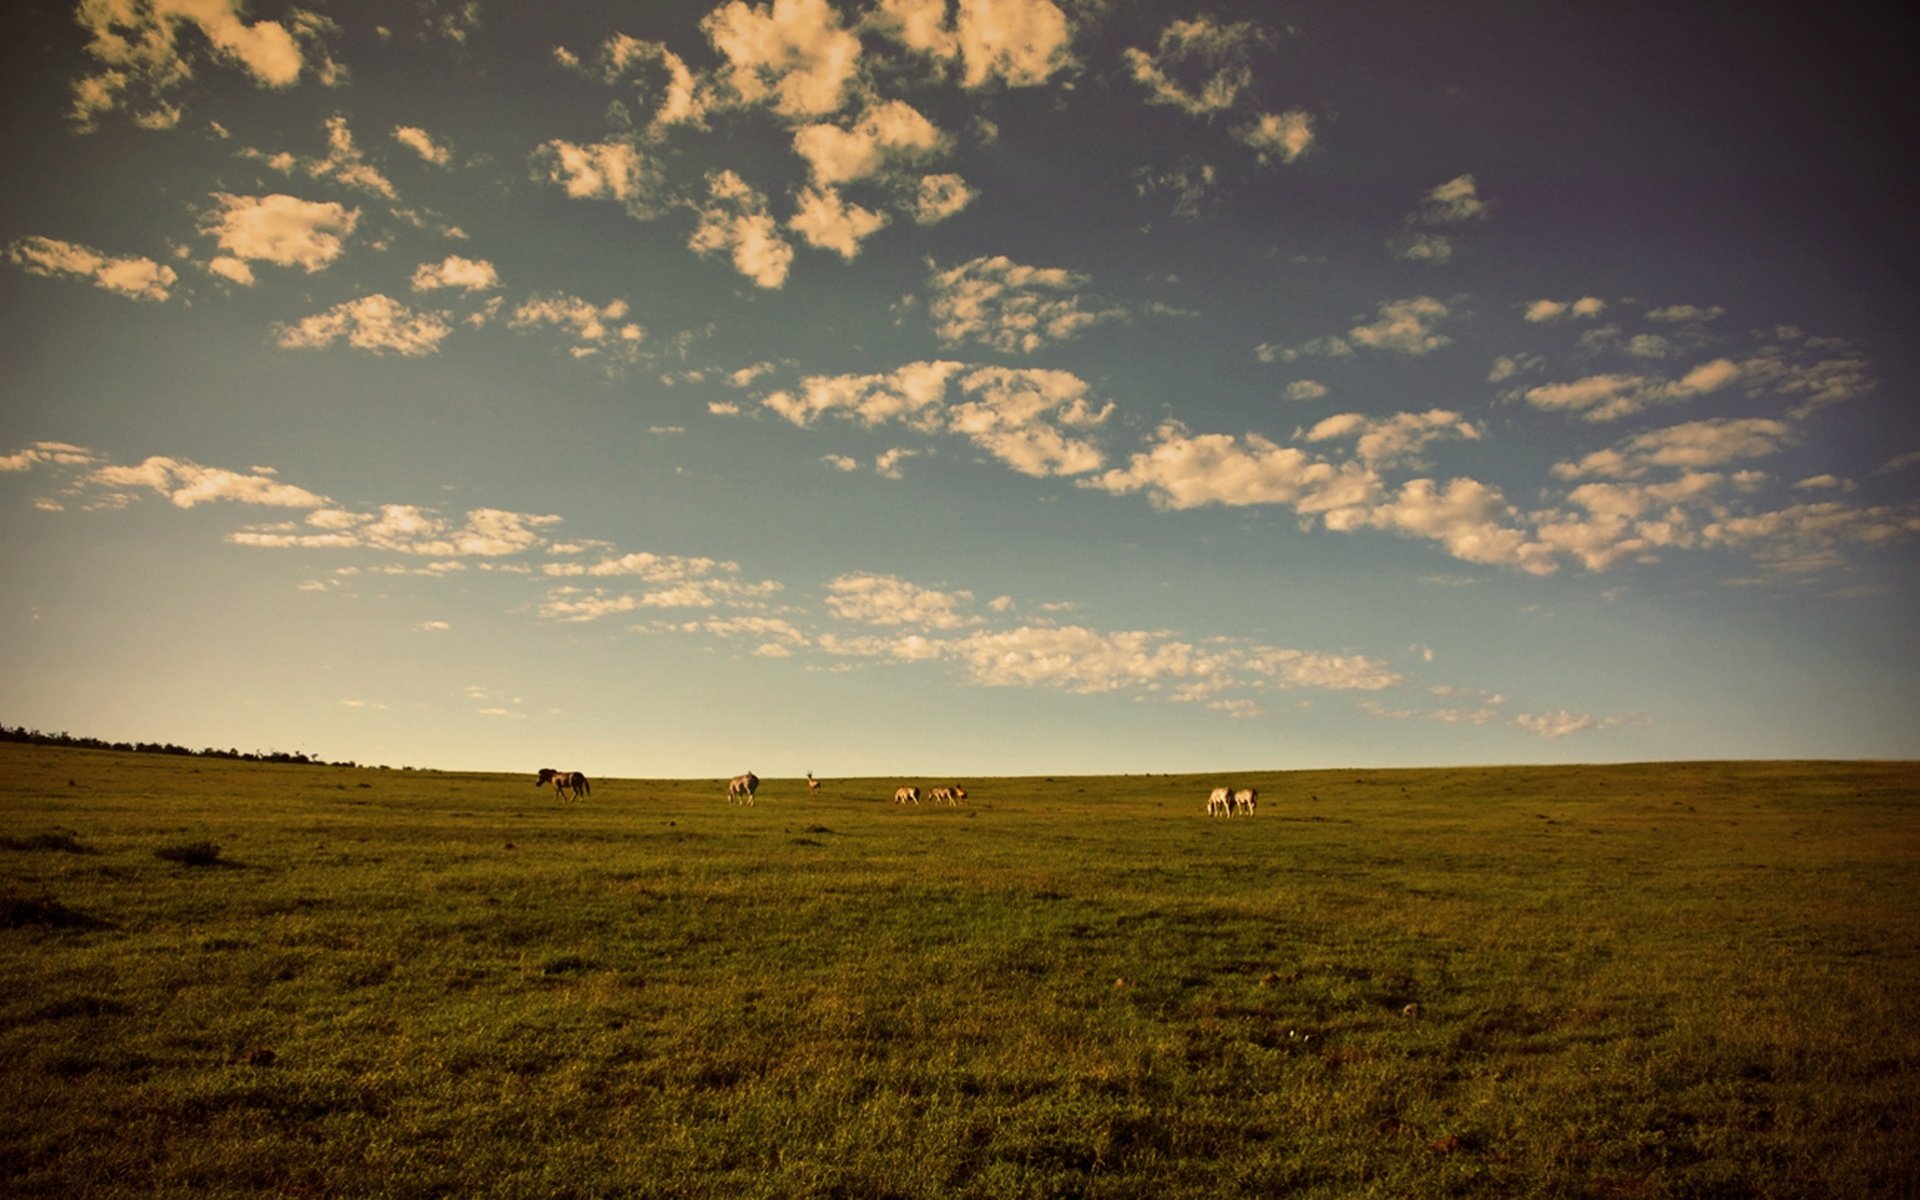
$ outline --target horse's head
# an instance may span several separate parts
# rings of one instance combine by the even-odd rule
[[[557,773],[554,769],[548,768],[542,768],[539,772],[536,782],[536,787],[543,787],[550,783],[553,778]]]

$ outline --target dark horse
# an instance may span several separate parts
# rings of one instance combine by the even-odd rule
[[[583,773],[576,771],[563,772],[550,768],[543,768],[539,772],[535,787],[554,786],[558,797],[564,799],[576,799],[583,795],[591,794],[587,777]]]

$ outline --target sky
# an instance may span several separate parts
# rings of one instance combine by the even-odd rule
[[[1900,39],[1809,6],[1615,3],[1127,3],[1120,0],[795,0],[700,2],[85,0],[8,7],[0,271],[0,721],[52,731],[405,766],[639,777],[943,777],[1783,757],[1920,758],[1920,414],[1916,414],[1914,180]]]

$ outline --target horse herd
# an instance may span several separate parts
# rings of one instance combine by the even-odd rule
[[[1241,788],[1215,787],[1205,804],[1208,816],[1231,817],[1237,815],[1254,816],[1258,799],[1258,789],[1250,787]],[[538,773],[535,787],[554,787],[557,798],[570,801],[590,794],[589,780],[582,772],[541,768]],[[752,806],[761,780],[750,771],[728,780],[727,797],[732,804]],[[958,785],[947,785],[931,788],[926,794],[929,803],[960,806],[969,797],[966,789]],[[918,786],[904,785],[895,790],[894,801],[897,805],[920,805],[923,793]],[[810,795],[819,795],[821,783],[809,772],[806,780]]]

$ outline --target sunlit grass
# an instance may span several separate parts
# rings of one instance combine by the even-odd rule
[[[754,810],[727,806],[718,782],[597,781],[590,801],[564,806],[519,778],[226,763],[0,746],[11,794],[1,815],[0,1044],[12,1069],[0,1103],[0,1191],[10,1195],[1254,1196],[1285,1195],[1843,1196],[1914,1193],[1920,856],[1914,766],[1780,764],[1320,773],[1263,776],[1260,816],[1219,822],[1201,813],[1209,779],[972,780],[967,808],[896,808],[890,781],[834,783],[816,800],[798,782],[768,781]],[[207,845],[218,852],[198,865],[159,852]]]

